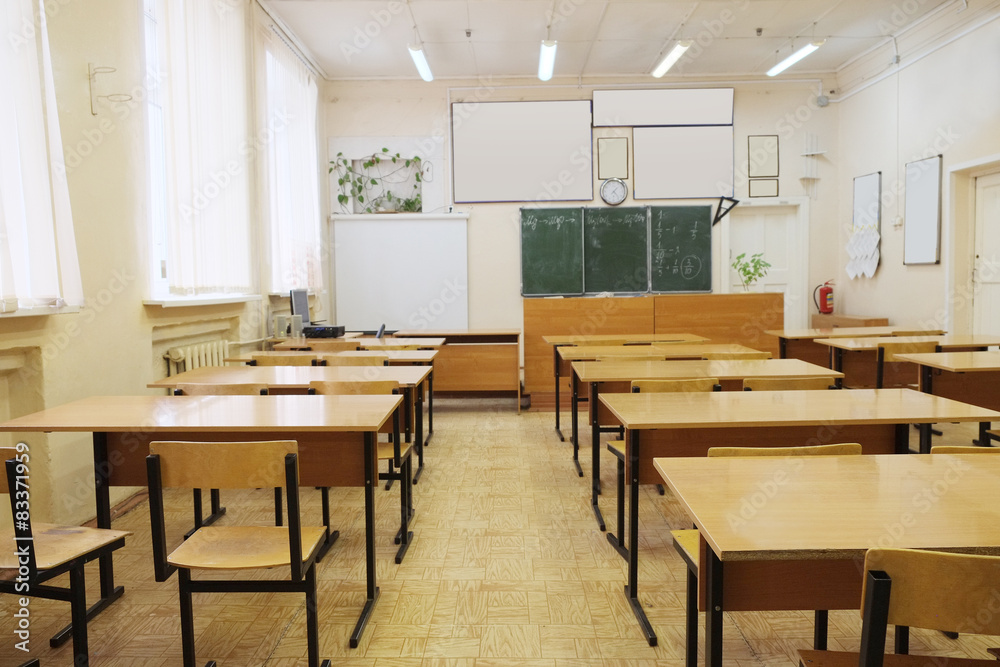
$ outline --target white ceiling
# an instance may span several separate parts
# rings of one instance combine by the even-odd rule
[[[281,21],[329,79],[414,79],[418,76],[405,48],[419,36],[436,78],[533,77],[537,71],[539,44],[548,31],[559,44],[554,77],[644,76],[677,39],[695,39],[695,44],[669,74],[688,77],[761,76],[778,61],[809,41],[825,39],[824,47],[787,71],[786,76],[832,73],[857,56],[884,42],[931,12],[963,8],[963,0],[553,0],[412,0],[403,3],[380,0],[265,0],[269,11]]]

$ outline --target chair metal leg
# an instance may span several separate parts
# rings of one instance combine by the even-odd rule
[[[84,565],[81,564],[69,571],[70,579],[70,596],[74,662],[75,666],[85,667],[89,666],[89,655],[87,625],[86,587]]]
[[[282,488],[274,488],[275,521],[275,526],[283,526],[283,511]]]
[[[182,643],[183,661],[184,667],[195,667],[195,654],[192,595],[190,588],[190,571],[181,567],[178,571],[178,582]]]
[[[698,584],[697,573],[689,567],[687,575],[686,592],[686,640],[685,661],[686,667],[696,667],[697,663],[698,629]]]
[[[306,574],[306,609],[308,662],[310,667],[319,667],[319,648],[318,625],[317,593],[316,578],[316,567],[312,564]]]

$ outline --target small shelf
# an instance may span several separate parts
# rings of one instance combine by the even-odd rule
[[[815,151],[805,152],[800,155],[804,157],[810,156],[823,155],[828,151],[822,150],[819,151]]]

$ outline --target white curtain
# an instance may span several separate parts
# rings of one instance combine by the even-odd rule
[[[147,59],[159,59],[158,63],[147,62],[147,68],[160,68],[164,75],[156,93],[162,109],[163,181],[165,265],[161,270],[168,295],[248,294],[254,291],[251,257],[253,249],[250,195],[256,138],[250,133],[248,11],[246,2],[207,2],[203,0],[162,0],[154,3],[160,51],[147,49]],[[162,233],[155,228],[158,211],[151,211],[154,240]],[[160,165],[150,164],[153,184]],[[151,143],[157,135],[157,128],[150,127]],[[159,199],[153,191],[150,202]]]
[[[259,204],[267,240],[268,290],[273,293],[286,293],[292,289],[303,288],[317,290],[322,286],[321,255],[321,238],[317,152],[317,119],[318,89],[315,76],[283,39],[265,13],[257,7],[255,14],[256,30],[256,73],[261,170],[263,185],[259,190]]]
[[[0,312],[10,312],[18,308],[71,305],[82,305],[84,301],[65,171],[43,2],[28,0],[5,0],[0,6],[0,33],[6,42],[0,50],[0,171]]]

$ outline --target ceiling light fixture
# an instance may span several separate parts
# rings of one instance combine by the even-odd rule
[[[819,40],[810,43],[796,51],[769,70],[766,75],[773,77],[787,69],[815,51],[826,42],[824,40]]]
[[[549,81],[553,74],[557,48],[557,41],[553,40],[543,40],[541,43],[538,72],[538,78],[542,81]]]
[[[424,81],[429,82],[433,81],[433,75],[428,62],[424,53],[422,44],[408,46],[409,53],[420,76]]]
[[[656,78],[662,77],[683,55],[693,43],[691,40],[680,40],[673,47],[652,71],[652,76]]]

